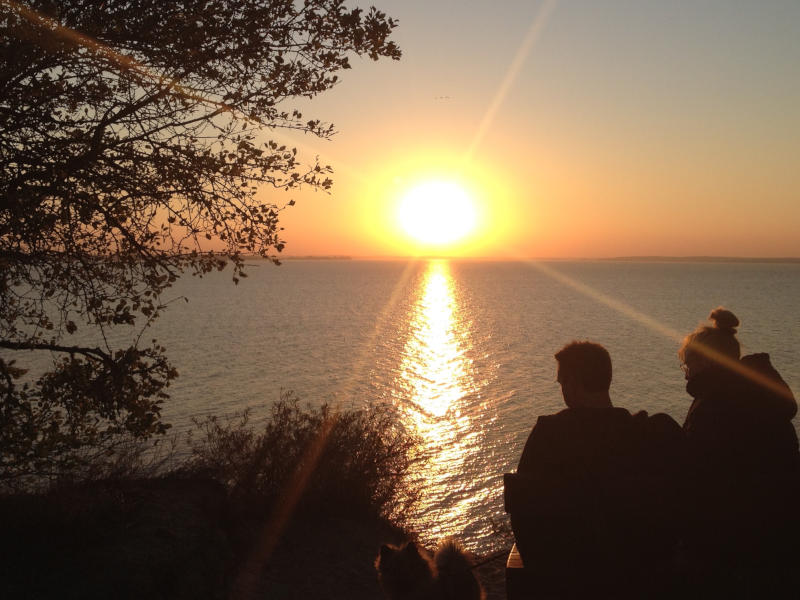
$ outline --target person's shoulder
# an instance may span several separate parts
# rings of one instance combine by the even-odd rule
[[[679,424],[669,415],[661,412],[652,414],[648,414],[647,411],[639,411],[634,416],[634,418],[644,423],[649,427],[667,430],[680,430],[681,428]]]
[[[570,409],[564,409],[556,413],[541,415],[538,416],[534,425],[534,429],[547,429],[562,422],[568,421],[572,418],[569,413]]]
[[[627,428],[633,419],[628,410],[620,407],[596,408],[589,408],[577,407],[575,408],[567,408],[557,413],[548,416],[545,420],[545,428],[549,431],[555,430],[561,432],[584,432],[598,430],[618,429],[623,430]]]
[[[743,375],[747,378],[751,380],[755,378],[762,379],[764,378],[778,384],[786,385],[784,381],[778,372],[772,364],[768,353],[756,353],[744,356],[740,360],[740,364],[745,368]]]
[[[519,473],[529,472],[541,463],[543,454],[551,453],[554,447],[559,447],[565,438],[569,438],[568,430],[572,428],[568,422],[569,416],[565,417],[561,414],[567,411],[562,411],[558,413],[538,416],[525,444],[517,471]]]
[[[743,356],[740,360],[741,362],[759,370],[769,371],[777,373],[772,364],[771,363],[770,354],[763,352],[759,353],[754,353]]]
[[[745,368],[744,376],[749,380],[746,386],[750,395],[758,399],[757,407],[760,411],[771,413],[778,417],[791,419],[797,414],[797,404],[791,389],[771,363],[769,353],[756,353],[741,357],[740,362]]]
[[[633,416],[628,409],[622,407],[612,406],[607,412],[608,415],[613,415],[612,418],[623,420],[631,420]]]
[[[580,409],[570,408],[565,408],[555,413],[538,416],[533,430],[539,435],[562,432],[566,429],[573,428],[585,418]]]
[[[557,412],[538,416],[537,421],[541,421],[550,422],[562,420],[567,420],[573,417],[576,412],[576,409],[570,408],[563,408]]]
[[[634,424],[652,438],[671,439],[678,439],[684,437],[684,432],[681,426],[670,416],[665,413],[656,413],[651,415],[643,410],[634,414],[632,418]]]

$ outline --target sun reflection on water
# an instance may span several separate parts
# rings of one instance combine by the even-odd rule
[[[432,261],[425,272],[409,315],[408,334],[395,384],[396,401],[406,425],[417,432],[423,441],[428,461],[413,475],[423,479],[424,493],[413,524],[424,541],[436,541],[445,536],[457,536],[463,532],[467,510],[475,502],[480,502],[480,491],[476,491],[470,480],[471,460],[479,450],[483,429],[477,419],[481,404],[479,392],[482,386],[474,377],[472,360],[467,356],[472,347],[470,324],[457,300],[454,281],[447,261]]]

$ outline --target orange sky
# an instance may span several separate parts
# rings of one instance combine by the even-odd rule
[[[399,63],[356,61],[339,86],[302,107],[307,115],[334,122],[340,133],[324,144],[305,136],[287,138],[311,161],[316,154],[335,168],[333,194],[294,192],[297,205],[283,212],[287,255],[330,254],[360,256],[435,254],[493,257],[600,257],[634,255],[800,256],[800,77],[800,3],[779,1],[731,5],[727,2],[539,2],[469,3],[442,1],[430,6],[420,0],[375,1],[378,7],[400,21],[395,37],[405,54]],[[439,248],[415,243],[398,228],[396,205],[410,186],[429,179],[454,181],[472,195],[480,217],[475,232],[463,242]]]

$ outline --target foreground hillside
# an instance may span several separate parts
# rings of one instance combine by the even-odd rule
[[[382,597],[373,564],[381,543],[400,543],[410,535],[380,516],[302,512],[285,524],[275,546],[266,548],[274,531],[267,520],[237,513],[224,487],[210,479],[167,478],[92,482],[45,495],[11,495],[0,499],[0,582],[0,598],[173,598],[177,599],[258,598],[335,598],[372,599]],[[478,571],[490,598],[503,598],[502,560],[494,560]]]
[[[0,598],[174,598],[178,599],[257,598],[382,598],[373,563],[382,543],[399,543],[414,536],[400,527],[419,490],[407,476],[418,457],[416,440],[378,409],[332,414],[326,409],[301,408],[295,400],[287,399],[276,404],[271,419],[258,431],[246,419],[223,421],[213,418],[200,423],[190,444],[192,457],[166,472],[146,472],[144,455],[127,466],[124,473],[88,478],[64,477],[38,493],[18,491],[0,496]],[[502,559],[483,565],[478,572],[491,598],[503,598]]]

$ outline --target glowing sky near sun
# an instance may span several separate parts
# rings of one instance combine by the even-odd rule
[[[335,168],[333,194],[295,193],[297,205],[282,213],[288,255],[327,254],[378,256],[433,254],[502,257],[593,257],[639,255],[800,256],[800,76],[800,2],[768,1],[758,3],[631,1],[480,2],[401,0],[374,0],[377,7],[400,20],[395,36],[405,55],[396,63],[355,60],[337,88],[302,106],[306,115],[334,122],[340,134],[324,145],[305,137],[290,139],[310,161],[317,155]],[[474,198],[476,225],[469,235],[439,249],[408,236],[397,216],[398,204],[409,189],[429,181],[453,182]]]

